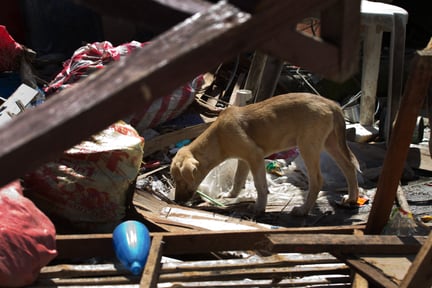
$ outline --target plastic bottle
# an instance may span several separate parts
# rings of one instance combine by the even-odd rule
[[[112,235],[115,254],[119,261],[134,275],[138,275],[143,271],[149,252],[151,240],[147,227],[141,222],[133,220],[129,220],[119,224],[114,230]]]

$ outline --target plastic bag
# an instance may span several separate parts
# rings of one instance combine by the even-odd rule
[[[41,268],[49,263],[57,255],[56,246],[56,231],[54,226],[50,219],[45,215],[28,199],[23,196],[22,188],[19,181],[15,181],[0,189],[0,216],[1,220],[0,227],[0,287],[20,287],[33,283],[38,276]]]
[[[119,121],[88,140],[84,141],[65,152],[58,160],[47,163],[24,177],[25,182],[30,191],[29,197],[50,217],[68,221],[76,227],[84,231],[101,232],[109,232],[125,217],[127,205],[127,191],[138,174],[143,155],[144,139],[140,137],[134,128],[122,121]]]
[[[383,234],[387,235],[410,236],[414,235],[417,229],[417,225],[413,217],[412,213],[404,210],[402,208],[394,207],[389,217],[389,219],[383,230]]]

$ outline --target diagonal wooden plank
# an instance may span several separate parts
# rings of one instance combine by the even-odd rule
[[[406,135],[412,135],[416,124],[416,121],[425,98],[428,94],[432,77],[432,49],[425,49],[416,53],[411,63],[410,73],[405,85],[405,90],[401,100],[401,104],[395,122],[379,179],[375,196],[368,220],[365,233],[370,234],[380,234],[384,227],[388,221],[393,205],[405,163],[412,138]]]
[[[239,53],[254,49],[280,31],[284,27],[290,26],[313,10],[325,8],[337,2],[336,0],[284,1],[268,0],[261,2],[253,17],[248,14],[225,2],[220,2],[204,12],[196,14],[158,37],[149,45],[127,57],[92,75],[70,88],[59,93],[40,106],[19,115],[9,124],[0,128],[0,185],[22,176],[45,162],[52,160],[65,150],[76,144],[83,139],[103,129],[112,123],[128,115],[154,99],[168,94],[200,73],[207,71],[225,59],[233,57]]]
[[[46,161],[54,159],[58,154],[74,145],[84,138],[103,129],[112,123],[131,113],[151,100],[168,94],[206,69],[216,65],[224,57],[236,54],[238,48],[226,48],[229,37],[226,33],[250,19],[249,15],[228,4],[222,3],[214,6],[203,14],[197,15],[164,34],[147,46],[128,57],[120,60],[102,70],[91,75],[86,79],[52,97],[42,105],[21,114],[7,125],[0,128],[0,183],[5,183],[18,177]],[[211,57],[205,57],[211,49],[211,42],[218,54]]]
[[[377,285],[373,287],[383,287],[394,288],[398,287],[397,284],[383,274],[381,271],[365,262],[365,261],[354,256],[348,255],[350,256],[341,256],[340,259],[343,259],[344,262],[354,270],[361,275],[371,283]]]
[[[431,268],[432,260],[432,232],[431,232],[426,242],[422,247],[413,262],[401,284],[400,287],[432,287],[432,272]]]

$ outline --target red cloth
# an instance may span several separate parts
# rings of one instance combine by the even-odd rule
[[[19,58],[22,54],[24,49],[20,44],[16,42],[8,32],[5,26],[0,25],[0,72],[17,70],[19,67]]]

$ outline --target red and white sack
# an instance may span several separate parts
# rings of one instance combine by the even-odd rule
[[[194,101],[196,93],[203,87],[204,79],[201,74],[200,76],[196,77],[190,82],[175,90],[170,95],[156,99],[147,105],[138,109],[138,111],[125,120],[137,129],[141,136],[146,129],[153,128],[161,124],[178,116]]]
[[[20,287],[32,284],[37,278],[41,269],[57,256],[56,245],[56,231],[54,226],[50,219],[35,206],[32,201],[23,196],[22,186],[18,180],[0,188],[0,287]]]
[[[134,128],[120,120],[106,129],[66,151],[59,159],[48,163],[23,177],[29,189],[29,196],[48,216],[70,222],[73,226],[84,231],[99,232],[110,232],[125,216],[127,205],[127,191],[138,174],[143,155],[144,139],[138,134]]]
[[[48,98],[57,92],[69,87],[78,81],[114,62],[119,60],[123,57],[129,57],[133,50],[141,49],[150,43],[148,42],[141,43],[134,41],[114,47],[109,41],[96,42],[83,46],[76,50],[71,58],[65,62],[63,70],[58,74],[44,90]],[[142,136],[144,130],[155,127],[180,115],[193,101],[197,92],[201,89],[204,82],[203,76],[199,75],[187,83],[170,94],[159,98],[141,107],[137,107],[136,112],[131,115],[127,116],[124,120],[135,128]]]

